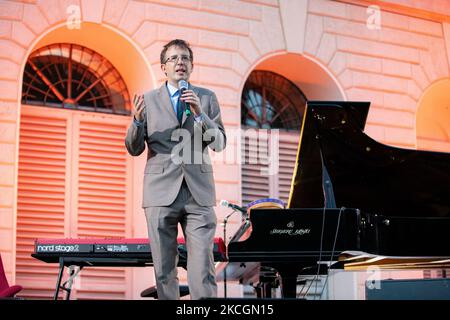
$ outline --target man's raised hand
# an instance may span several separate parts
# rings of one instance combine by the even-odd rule
[[[145,106],[144,97],[143,95],[136,95],[135,93],[133,100],[133,114],[135,119],[140,122],[144,120],[144,115],[143,111],[145,110]]]

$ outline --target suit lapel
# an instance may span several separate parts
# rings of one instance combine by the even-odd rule
[[[168,90],[165,83],[159,88],[158,96],[159,102],[162,107],[177,124],[179,123],[175,112],[171,102]]]

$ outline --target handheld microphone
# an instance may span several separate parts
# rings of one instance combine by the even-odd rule
[[[221,200],[220,203],[221,206],[228,207],[233,209],[239,211],[245,215],[247,215],[247,213],[246,209],[234,204],[230,203],[226,200]]]
[[[185,92],[184,91],[188,89],[188,82],[184,80],[180,80],[178,83],[178,86],[180,91],[180,95],[181,95]],[[190,107],[188,102],[187,104],[185,101],[185,110],[186,116],[189,116],[191,113]]]

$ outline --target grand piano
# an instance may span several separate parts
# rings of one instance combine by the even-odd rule
[[[238,280],[242,283],[252,283],[258,290],[258,297],[270,296],[270,290],[275,278],[279,280],[282,297],[296,298],[297,281],[300,275],[325,273],[334,266],[338,267],[338,256],[347,251],[359,251],[377,255],[393,256],[450,257],[450,154],[397,148],[379,143],[364,133],[364,129],[370,102],[348,102],[308,101],[304,115],[289,201],[286,209],[252,209],[227,246],[228,261],[220,263],[216,269],[219,281]]]

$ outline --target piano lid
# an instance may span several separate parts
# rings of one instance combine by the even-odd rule
[[[370,104],[369,102],[341,102],[309,101],[305,111],[300,137],[299,146],[288,205],[289,208],[315,208],[324,207],[324,192],[322,186],[322,170],[321,153],[330,178],[337,207],[357,208],[364,212],[388,216],[423,217],[450,217],[450,154],[437,152],[403,149],[384,145],[367,136],[363,131]]]

